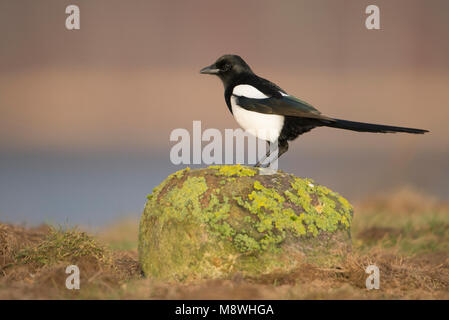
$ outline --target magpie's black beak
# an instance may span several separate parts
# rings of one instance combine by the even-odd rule
[[[212,65],[202,68],[200,71],[201,74],[218,74],[220,70],[221,69],[216,68],[215,64],[212,64]]]

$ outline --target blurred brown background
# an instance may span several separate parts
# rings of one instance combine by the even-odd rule
[[[224,103],[222,86],[218,79],[198,74],[199,69],[225,53],[235,53],[245,58],[256,73],[277,83],[288,92],[308,101],[325,114],[345,119],[430,129],[431,133],[424,136],[364,134],[321,128],[296,140],[280,163],[281,168],[300,176],[307,176],[333,188],[354,201],[374,193],[408,185],[443,198],[449,197],[449,75],[449,1],[378,0],[374,1],[349,0],[287,1],[180,1],[52,0],[28,1],[0,0],[0,220],[37,222],[44,220],[97,224],[130,212],[138,214],[144,203],[144,196],[170,172],[183,168],[171,165],[169,159],[169,132],[180,127],[191,130],[193,120],[202,120],[203,128],[238,128]],[[65,29],[65,7],[70,4],[79,5],[81,13],[81,30],[69,31]],[[365,25],[365,9],[370,3],[380,6],[381,30],[366,30]]]

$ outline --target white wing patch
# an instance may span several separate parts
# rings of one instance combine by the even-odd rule
[[[248,98],[259,99],[269,98],[269,97],[256,88],[250,85],[238,85],[233,90],[233,96],[231,96],[231,103],[233,115],[240,126],[246,131],[260,139],[272,142],[275,142],[278,138],[281,132],[284,122],[284,116],[279,115],[265,114],[247,110],[241,107],[237,104],[237,100],[235,96],[243,96]]]
[[[243,85],[238,85],[234,87],[232,94],[236,96],[245,96],[243,97],[258,99],[268,98],[270,97],[264,94],[264,93],[260,91],[256,88],[250,85],[245,84]]]

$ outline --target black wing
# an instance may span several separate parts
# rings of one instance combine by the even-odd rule
[[[249,111],[253,111],[266,114],[273,114],[306,118],[325,120],[329,122],[334,122],[334,119],[322,115],[319,111],[309,104],[295,97],[288,95],[283,95],[279,97],[272,97],[261,99],[250,98],[242,96],[235,96],[237,105]]]

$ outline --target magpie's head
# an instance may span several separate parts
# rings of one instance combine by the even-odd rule
[[[226,54],[217,59],[215,63],[200,70],[200,74],[209,74],[216,75],[222,80],[225,85],[231,81],[235,78],[240,76],[243,74],[251,74],[253,73],[251,69],[248,65],[240,56],[236,55],[232,55]]]

